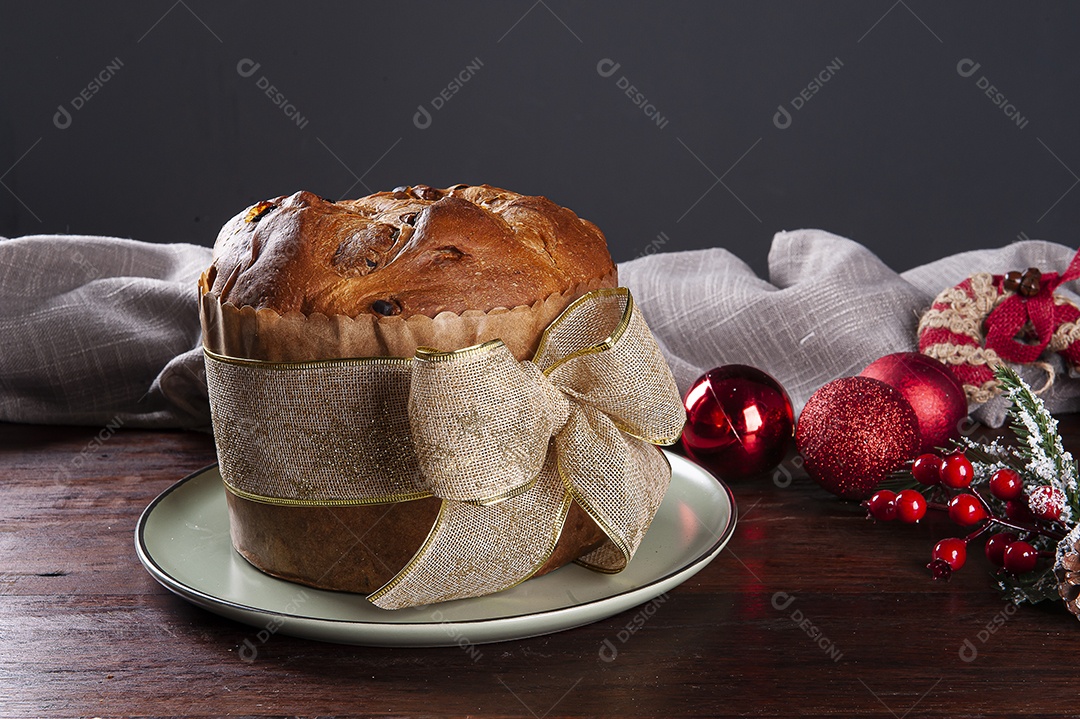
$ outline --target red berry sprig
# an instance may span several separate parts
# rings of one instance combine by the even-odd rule
[[[1063,599],[1070,611],[1080,617],[1080,599],[1075,598],[1080,582],[1073,571],[1080,545],[1075,535],[1080,532],[1080,464],[1065,448],[1057,423],[1030,387],[1005,363],[993,367],[995,379],[1009,403],[1008,415],[1015,442],[1003,437],[986,442],[966,438],[955,441],[956,451],[942,450],[921,454],[909,464],[910,477],[896,477],[896,484],[885,485],[865,505],[870,516],[881,521],[898,520],[917,523],[928,512],[941,512],[964,531],[935,543],[927,567],[934,578],[947,579],[967,563],[972,542],[981,542],[988,563],[997,569],[998,586],[1009,600],[1016,603]],[[904,486],[919,490],[926,504],[901,496]]]
[[[985,555],[990,562],[997,567],[1005,567],[1004,554],[1005,550],[1010,544],[1019,540],[1019,538],[1015,533],[1007,532],[1000,532],[991,536],[987,541],[985,545]]]
[[[1003,468],[994,472],[989,482],[989,489],[994,496],[1002,500],[1007,501],[1015,500],[1019,498],[1023,492],[1023,486],[1022,481],[1018,473],[1011,469]]]
[[[919,456],[913,461],[911,471],[915,480],[924,485],[931,486],[937,485],[941,480],[942,459],[936,455],[927,453]]]
[[[897,517],[901,521],[905,523],[917,523],[925,516],[928,506],[926,499],[921,493],[913,489],[905,489],[898,493],[895,500]]]
[[[944,511],[955,524],[972,530],[967,536],[942,538],[933,548],[928,568],[935,579],[947,579],[966,564],[968,544],[994,528],[1000,529],[985,541],[984,553],[991,564],[1012,575],[1024,575],[1036,570],[1039,559],[1052,553],[1039,551],[1032,542],[1040,536],[1058,541],[1064,537],[1067,527],[1060,521],[1067,499],[1060,490],[1049,486],[1038,486],[1025,495],[1022,477],[1014,470],[1006,468],[998,469],[985,481],[977,482],[975,468],[962,450],[944,456],[928,453],[915,458],[910,467],[911,475],[924,490],[907,489],[897,492],[886,489],[877,490],[864,504],[871,518],[881,521],[899,520],[905,523],[916,523],[923,518],[928,510]],[[1002,503],[1003,511],[998,512],[983,490]]]
[[[988,514],[977,495],[963,493],[953,496],[947,503],[949,518],[955,523],[965,527],[977,525],[985,520]]]
[[[974,478],[974,470],[972,464],[962,452],[955,452],[941,460],[941,484],[947,487],[955,489],[962,489],[970,486]]]
[[[880,490],[876,492],[864,503],[871,517],[883,521],[890,521],[896,519],[897,515],[895,502],[897,494],[890,490]]]

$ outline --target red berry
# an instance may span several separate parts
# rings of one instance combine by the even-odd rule
[[[1015,522],[1025,522],[1032,519],[1033,517],[1026,503],[1015,500],[1011,500],[1006,503],[1005,509],[1007,518]]]
[[[989,483],[990,490],[993,495],[999,499],[1006,501],[1017,499],[1021,495],[1023,487],[1022,481],[1018,473],[1010,469],[999,469],[992,476]]]
[[[1010,532],[1000,532],[991,536],[987,541],[985,547],[985,553],[988,560],[997,567],[1004,567],[1004,554],[1008,545],[1018,540],[1018,536]]]
[[[895,519],[897,515],[895,502],[897,494],[890,490],[879,490],[872,495],[864,504],[868,511],[869,515],[875,519],[883,521],[890,521]]]
[[[948,505],[949,516],[952,521],[963,526],[971,526],[984,520],[987,515],[978,498],[970,494],[958,494],[949,500]]]
[[[940,472],[942,484],[951,488],[958,489],[965,488],[970,485],[974,477],[974,471],[970,462],[962,452],[955,452],[942,460]]]
[[[951,576],[953,570],[949,563],[943,559],[933,559],[927,566],[934,580],[948,580]]]
[[[1049,486],[1041,486],[1032,490],[1028,497],[1028,506],[1032,514],[1039,519],[1054,521],[1059,519],[1064,508],[1065,502],[1065,495],[1059,490]]]
[[[947,538],[938,542],[933,549],[932,554],[932,560],[945,560],[953,571],[958,570],[963,566],[966,560],[966,549],[967,543],[963,539],[955,538]]]
[[[927,508],[927,504],[925,499],[921,493],[913,489],[905,489],[898,493],[894,501],[898,519],[906,523],[915,523],[922,519],[925,515]]]
[[[914,460],[911,470],[912,474],[916,480],[923,485],[932,486],[938,484],[941,480],[941,470],[942,462],[941,458],[936,455],[927,453],[919,456]]]
[[[1027,542],[1018,540],[1010,543],[1005,550],[1003,559],[1005,570],[1015,574],[1023,574],[1032,571],[1037,564],[1038,553],[1032,545]]]

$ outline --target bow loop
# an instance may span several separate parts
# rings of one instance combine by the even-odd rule
[[[547,412],[552,435],[557,435],[566,425],[574,409],[570,396],[560,387],[555,384],[550,377],[544,374],[534,362],[526,361],[521,363],[522,370],[530,376],[540,394],[544,396],[545,411]]]
[[[437,497],[477,504],[492,504],[520,494],[531,486],[544,464],[551,435],[565,423],[569,404],[532,363],[519,363],[500,340],[463,350],[448,352],[420,349],[414,359],[408,405],[409,422],[418,461],[429,491]]]
[[[621,289],[595,292],[573,303],[545,333],[534,360],[560,389],[580,405],[593,407],[607,415],[621,431],[652,444],[669,445],[678,440],[686,419],[678,389],[655,340],[628,291]]]

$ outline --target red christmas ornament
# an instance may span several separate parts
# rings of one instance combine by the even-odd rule
[[[796,443],[811,477],[827,490],[845,498],[860,499],[866,498],[885,477],[915,455],[919,447],[918,420],[913,409],[898,390],[876,379],[861,376],[837,379],[820,388],[808,401],[800,417],[796,431]]]
[[[918,328],[919,350],[926,355],[949,362],[971,401],[980,403],[990,400],[1000,390],[992,368],[997,360],[1025,364],[1035,363],[1047,352],[1055,352],[1061,355],[1073,369],[1080,368],[1080,341],[1071,330],[1080,319],[1080,307],[1055,291],[1063,284],[1080,278],[1080,252],[1076,253],[1064,273],[1042,272],[1037,268],[1011,271],[1005,275],[974,274],[955,286],[942,291],[921,319]]]
[[[945,365],[937,360],[916,352],[889,354],[870,364],[860,375],[882,381],[900,391],[917,415],[921,439],[920,452],[931,452],[937,447],[949,447],[951,439],[958,438],[960,422],[967,416],[967,402],[963,386],[952,371]]]
[[[754,367],[733,364],[714,368],[694,382],[684,400],[688,420],[682,436],[683,446],[689,456],[709,468],[722,478],[729,479],[756,475],[773,469],[783,460],[793,435],[794,419],[792,404],[785,390],[773,377]]]

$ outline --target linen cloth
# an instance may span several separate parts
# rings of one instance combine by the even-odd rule
[[[210,264],[211,249],[187,244],[165,245],[102,237],[38,235],[0,241],[0,420],[12,422],[157,427],[209,428],[210,418],[202,356],[196,285],[199,274]]]
[[[0,421],[145,427],[208,428],[210,422],[197,307],[197,278],[211,262],[211,249],[189,244],[162,245],[107,237],[40,235],[0,240]],[[743,262],[724,249],[655,254],[619,265],[621,284],[630,288],[671,366],[682,393],[708,368],[728,363],[750,364],[770,373],[788,390],[797,412],[816,389],[834,378],[856,374],[881,355],[917,349],[917,320],[941,290],[980,270],[999,274],[1016,269],[1064,270],[1076,250],[1042,241],[1023,241],[1001,248],[961,253],[897,274],[859,243],[817,229],[776,233],[769,253],[769,279],[761,279]],[[1057,382],[1042,396],[1053,413],[1080,410],[1080,384],[1057,359]],[[977,419],[999,427],[1007,405],[997,399],[977,409]],[[1042,387],[1045,374],[1029,367],[1022,372],[1034,388]]]

